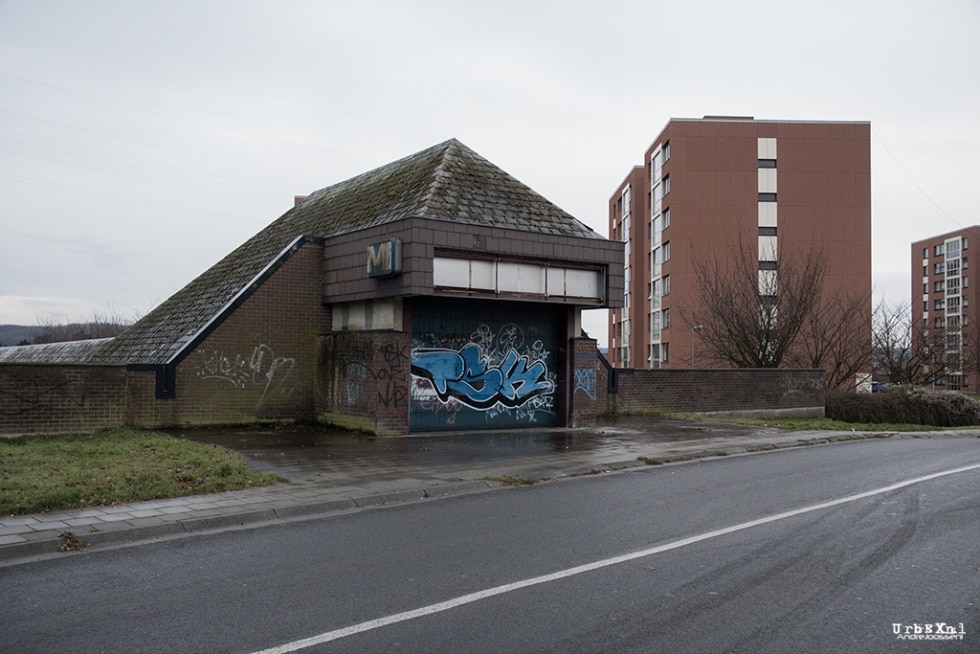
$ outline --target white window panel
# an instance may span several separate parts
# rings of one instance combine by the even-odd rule
[[[759,261],[777,261],[777,236],[758,236],[759,256]]]
[[[758,171],[758,189],[759,193],[777,193],[777,170],[772,168],[760,168]]]
[[[476,289],[493,291],[496,287],[496,264],[494,261],[476,260],[471,260],[470,265],[471,276],[470,281],[470,287]]]
[[[758,159],[777,159],[776,150],[776,138],[758,138]]]
[[[565,269],[565,278],[566,286],[564,295],[572,297],[591,298],[602,298],[600,290],[601,282],[601,271],[593,270]]]
[[[757,204],[759,208],[758,211],[759,217],[758,226],[763,227],[777,227],[777,203],[769,202],[761,202]]]
[[[470,283],[470,276],[469,274],[470,264],[469,260],[450,258],[436,257],[433,261],[433,282],[435,286],[463,288],[468,288]]]

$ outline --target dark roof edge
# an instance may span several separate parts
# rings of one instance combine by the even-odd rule
[[[130,364],[126,367],[130,370],[153,371],[157,372],[156,397],[160,399],[174,398],[176,378],[174,371],[176,366],[243,304],[260,287],[300,249],[308,243],[324,245],[326,238],[303,234],[297,237],[257,274],[165,362],[156,364]]]

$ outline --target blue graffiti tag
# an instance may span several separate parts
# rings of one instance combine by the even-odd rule
[[[498,366],[489,366],[489,359],[482,354],[480,346],[470,342],[458,351],[446,349],[417,349],[412,352],[411,366],[413,374],[429,381],[441,402],[445,403],[454,398],[475,409],[485,410],[499,404],[508,408],[520,407],[534,397],[554,391],[554,382],[547,378],[547,367],[543,361],[531,362],[527,356],[518,354],[514,349],[509,350]]]

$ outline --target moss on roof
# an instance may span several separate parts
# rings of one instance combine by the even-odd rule
[[[286,250],[301,237],[323,238],[413,217],[498,227],[536,233],[602,239],[597,233],[461,143],[452,139],[397,161],[312,193],[305,201],[294,207],[172,296],[121,335],[102,345],[88,356],[87,361],[126,364],[159,364],[169,362]]]

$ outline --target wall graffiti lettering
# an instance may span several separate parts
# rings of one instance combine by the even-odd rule
[[[406,374],[410,360],[407,344],[398,345],[388,344],[381,345],[369,352],[362,354],[367,358],[367,362],[356,361],[346,364],[344,371],[344,387],[346,394],[346,406],[351,407],[358,406],[369,408],[371,389],[376,389],[376,398],[378,405],[389,407],[398,407],[403,405],[409,397],[409,391],[406,385]]]
[[[0,398],[4,398],[0,405],[0,415],[15,416],[37,409],[43,410],[58,402],[58,398],[64,398],[72,405],[80,408],[85,406],[84,393],[76,389],[77,385],[66,382],[42,384],[35,381],[31,381],[24,384],[14,386],[10,389],[0,388]]]
[[[507,408],[519,407],[536,397],[554,392],[555,382],[549,378],[547,366],[543,360],[532,361],[527,355],[521,355],[511,347],[502,358],[495,366],[478,343],[469,343],[459,350],[418,348],[411,353],[412,374],[429,381],[440,402],[446,403],[454,399],[476,410],[486,410],[498,405]]]
[[[268,345],[261,344],[253,348],[250,356],[246,357],[240,354],[228,356],[221,352],[215,351],[208,355],[197,372],[198,377],[202,379],[214,379],[228,382],[243,390],[257,388],[262,390],[257,404],[261,406],[275,393],[288,395],[292,390],[287,384],[296,365],[295,358],[276,356]]]
[[[575,385],[574,392],[581,391],[593,400],[597,399],[597,372],[595,368],[574,369]]]

